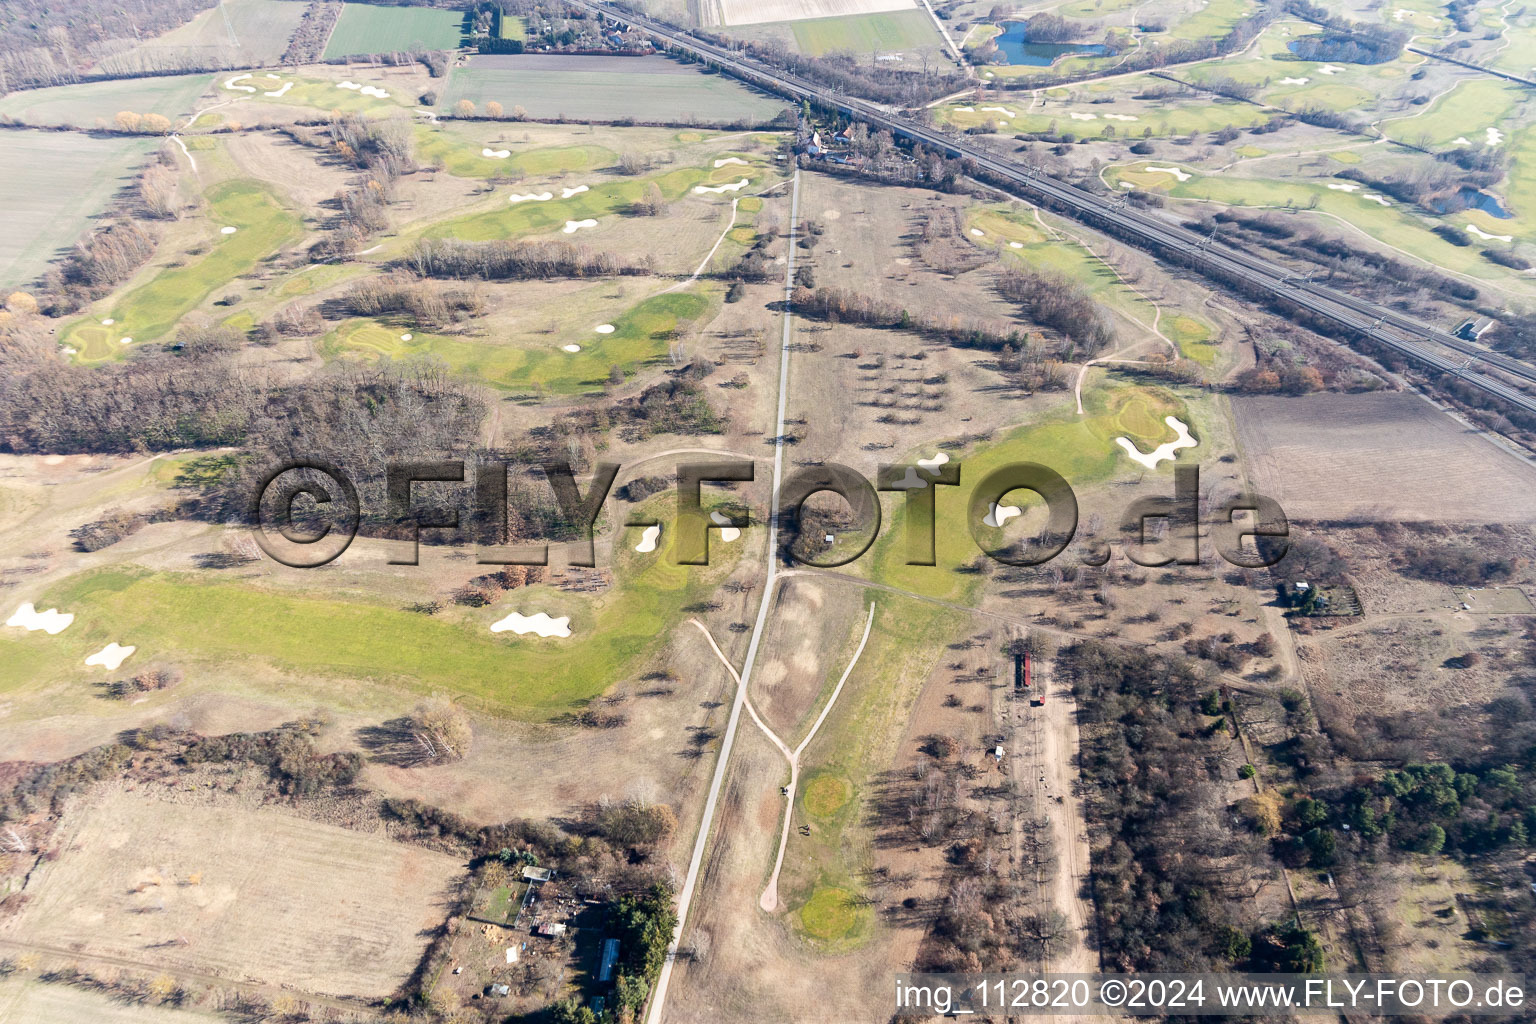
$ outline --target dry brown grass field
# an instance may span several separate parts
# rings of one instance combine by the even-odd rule
[[[425,932],[443,923],[450,894],[464,869],[454,857],[291,816],[272,808],[232,806],[106,786],[71,805],[57,834],[59,856],[39,869],[27,888],[33,895],[23,912],[5,924],[3,936],[43,946],[133,961],[150,967],[213,974],[235,981],[255,981],[320,994],[382,998],[393,994],[416,965],[426,944]]]

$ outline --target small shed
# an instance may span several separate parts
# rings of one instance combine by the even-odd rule
[[[541,936],[554,938],[563,935],[567,929],[566,923],[545,921],[539,923],[534,931]]]
[[[619,952],[620,942],[619,938],[609,938],[604,941],[598,980],[601,984],[611,981]]]
[[[553,876],[553,870],[549,868],[525,866],[522,871],[522,877],[525,881],[542,883],[549,881]]]

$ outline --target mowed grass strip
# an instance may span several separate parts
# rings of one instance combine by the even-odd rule
[[[580,338],[581,351],[571,354],[560,347],[567,342],[544,341],[538,348],[487,340],[483,341],[411,332],[408,328],[367,320],[355,320],[344,324],[321,344],[327,358],[380,358],[402,359],[427,355],[443,361],[450,369],[506,390],[523,391],[537,388],[556,393],[571,393],[604,386],[614,365],[629,373],[646,364],[665,360],[672,334],[705,314],[712,302],[696,292],[677,292],[650,297],[612,321],[614,333]]]
[[[543,176],[584,172],[612,166],[618,162],[618,155],[605,147],[593,145],[555,146],[530,148],[514,142],[477,141],[468,137],[465,132],[448,127],[416,124],[417,158],[423,164],[440,163],[449,174],[465,178],[485,178],[522,175]],[[511,151],[507,158],[484,157],[482,149]]]
[[[104,327],[95,319],[78,322],[66,331],[64,341],[77,349],[82,361],[100,361],[121,356],[125,347],[118,339],[131,336],[135,344],[159,339],[171,331],[181,318],[205,300],[211,293],[245,273],[300,233],[301,219],[283,207],[268,187],[257,181],[239,180],[219,184],[209,191],[207,252],[180,266],[163,269],[150,280],[115,300],[108,315],[115,323]],[[222,227],[234,227],[236,232],[226,235],[221,233]]]
[[[86,573],[63,581],[39,597],[40,607],[59,607],[77,615],[74,624],[58,637],[9,629],[0,634],[0,693],[39,683],[76,680],[83,687],[102,673],[85,668],[83,659],[112,639],[136,646],[138,658],[228,663],[244,660],[271,665],[296,675],[365,680],[424,692],[445,691],[475,701],[483,710],[535,721],[549,720],[609,688],[632,662],[659,643],[686,605],[708,593],[743,547],[723,544],[708,569],[673,565],[670,548],[645,556],[618,545],[615,587],[598,599],[541,585],[506,592],[491,608],[434,616],[325,595],[280,592],[197,574],[115,569]],[[570,639],[490,633],[488,625],[513,611],[571,616]]]
[[[913,10],[800,20],[790,23],[798,50],[814,56],[819,56],[832,52],[846,51],[864,55],[876,50],[890,52],[941,45],[933,22],[923,10]]]
[[[463,39],[464,11],[433,8],[388,6],[346,3],[323,55],[326,59],[351,55],[417,50],[451,50],[459,47]]]

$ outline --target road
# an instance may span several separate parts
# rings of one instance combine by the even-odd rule
[[[1528,383],[1536,383],[1536,367],[1464,340],[1412,316],[1311,281],[1275,263],[1130,207],[1127,196],[1102,196],[1044,173],[1040,168],[998,156],[960,136],[954,136],[867,101],[844,96],[738,51],[702,41],[668,24],[589,0],[570,0],[575,7],[649,33],[659,44],[688,54],[756,86],[833,110],[909,141],[970,162],[973,176],[988,185],[1019,188],[1047,205],[1148,250],[1163,260],[1173,259],[1223,281],[1237,283],[1293,305],[1345,331],[1378,344],[1432,370],[1461,378],[1469,385],[1525,411],[1536,413],[1536,398],[1470,366],[1479,362]]]
[[[649,1003],[647,1024],[660,1024],[676,953],[697,883],[720,793],[729,763],[736,733],[745,704],[751,675],[769,612],[778,575],[778,541],[780,493],[783,476],[783,444],[774,447],[771,508],[766,551],[767,574],[758,611],[704,810],[683,885],[678,895],[676,929]],[[793,175],[787,245],[783,322],[774,438],[783,438],[788,388],[789,356],[793,322],[791,299],[794,285],[796,242],[800,193],[800,175],[797,169]]]

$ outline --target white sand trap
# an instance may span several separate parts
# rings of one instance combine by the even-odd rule
[[[119,343],[123,345],[128,345],[133,343],[133,338],[130,336],[124,336],[119,339]]]
[[[970,230],[970,234],[975,237],[984,237],[984,233],[981,229],[972,228]]]
[[[378,87],[367,85],[363,85],[360,90],[363,95],[378,98],[388,98],[389,94],[385,89]]]
[[[114,324],[115,320],[109,317],[110,318],[104,318],[99,322],[104,326],[110,326]]]
[[[917,465],[927,471],[930,475],[935,477],[939,476],[939,468],[949,462],[949,456],[945,453],[941,452],[927,459],[917,459]]]
[[[72,613],[60,613],[56,607],[43,612],[36,611],[33,603],[25,602],[6,622],[6,626],[18,626],[30,631],[41,629],[50,635],[57,635],[70,625],[75,617]]]
[[[101,650],[85,659],[85,665],[90,666],[100,666],[110,671],[114,671],[136,650],[135,646],[122,646],[115,642],[111,642]]]
[[[661,525],[655,524],[644,529],[640,543],[636,545],[635,550],[641,553],[650,553],[655,551],[661,532]]]
[[[1006,126],[1010,124],[1009,119],[999,119],[997,123],[1000,126]]]
[[[710,515],[711,520],[715,525],[720,527],[720,539],[725,542],[733,542],[739,539],[741,534],[740,529],[731,525],[731,519],[716,511],[712,511]]]
[[[289,81],[276,90],[263,92],[266,97],[282,97],[292,88],[295,83],[293,81]]]
[[[341,89],[356,91],[362,88],[360,84],[349,81],[343,81],[336,86]]]
[[[584,192],[589,191],[589,186],[585,185],[565,188],[562,189],[562,198],[567,199]]]
[[[1502,235],[1487,233],[1482,230],[1473,224],[1469,223],[1465,226],[1469,232],[1484,240],[1490,240],[1508,242],[1512,241],[1512,235]]]
[[[1119,182],[1119,186],[1124,189],[1133,189],[1136,187],[1134,183],[1126,181]]]
[[[572,234],[580,229],[596,226],[598,222],[594,219],[589,218],[577,221],[567,221],[562,229],[563,233]]]
[[[64,346],[62,350],[64,354],[69,355],[77,354],[78,350],[70,346]]]
[[[928,482],[921,477],[915,468],[908,466],[904,476],[899,480],[893,481],[890,485],[891,489],[903,490],[922,489],[929,487]]]
[[[714,169],[729,165],[738,165],[747,166],[747,161],[733,156],[715,160],[713,164]]]
[[[501,620],[491,625],[490,630],[494,633],[510,631],[520,634],[535,633],[541,637],[570,637],[569,616],[552,618],[546,613],[540,612],[528,617],[514,611]]]
[[[280,79],[280,75],[273,73],[266,73],[265,76],[267,79],[276,81]]]
[[[252,78],[251,74],[248,73],[235,76],[225,81],[223,87],[227,89],[238,91],[243,91],[249,93],[254,93],[258,90],[253,86],[236,84],[244,80]]]
[[[1193,175],[1176,167],[1148,166],[1144,169],[1148,172],[1170,174],[1176,177],[1178,181],[1183,182],[1191,179]]]
[[[953,108],[955,112],[974,112],[976,108],[968,106],[958,107]]]
[[[1113,113],[1107,113],[1103,116],[1107,119],[1126,122],[1131,122],[1138,121],[1139,117],[1135,115],[1129,115]]]
[[[577,353],[581,351],[581,345],[574,343],[570,343],[562,346],[562,350],[568,353]]]
[[[1015,118],[1019,116],[1017,113],[1007,108],[999,106],[987,106],[980,109],[984,111],[1002,113],[1006,115],[1010,118]]]
[[[1130,458],[1148,468],[1155,469],[1159,462],[1166,460],[1171,461],[1176,459],[1176,453],[1179,449],[1196,447],[1198,443],[1189,432],[1188,426],[1173,416],[1167,416],[1164,421],[1178,434],[1175,440],[1163,444],[1150,453],[1143,454],[1131,440],[1122,436],[1114,439],[1124,449]]]
[[[749,178],[743,178],[735,183],[727,184],[716,186],[706,186],[702,185],[694,187],[693,192],[697,194],[734,192],[746,187],[749,183]]]
[[[995,502],[990,504],[990,510],[983,520],[984,525],[995,528],[1002,528],[1010,518],[1022,515],[1022,510],[1016,506],[1004,506]]]
[[[409,333],[404,333],[400,335],[400,340],[403,342],[408,342],[413,340],[413,334]]]
[[[517,203],[529,201],[550,201],[553,197],[552,193],[548,192],[540,193],[518,194],[510,194],[508,198],[509,203]]]
[[[234,226],[225,226],[220,229],[220,233],[223,235],[230,235],[237,232],[237,228]]]
[[[614,333],[615,329],[615,326],[611,324],[601,324],[594,328],[596,333],[604,335]]]
[[[1331,190],[1347,192],[1353,192],[1359,189],[1361,185],[1354,183],[1330,183],[1325,186]]]
[[[1017,249],[1023,249],[1023,244],[1019,242],[1015,241],[1009,242],[1010,248]]]
[[[511,151],[503,149],[499,150],[494,150],[486,147],[481,150],[482,157],[497,159],[506,159],[511,155]]]
[[[1089,121],[1096,120],[1099,115],[1091,113],[1070,112],[1069,116],[1072,120]]]
[[[1486,134],[1486,143],[1490,146],[1496,146],[1501,144],[1505,137],[1503,132],[1497,128],[1493,127],[1489,127],[1485,130]]]
[[[1305,85],[1310,79],[1307,77],[1286,77],[1281,80],[1281,84],[1288,85]]]
[[[1471,141],[1462,135],[1453,141],[1453,145],[1460,146],[1471,146]]]
[[[1392,205],[1391,201],[1384,196],[1379,194],[1366,194],[1361,197],[1366,200],[1375,202],[1384,207],[1388,207]]]
[[[1344,70],[1346,70],[1342,67],[1329,64],[1324,64],[1317,69],[1320,74],[1328,75],[1332,75]]]

